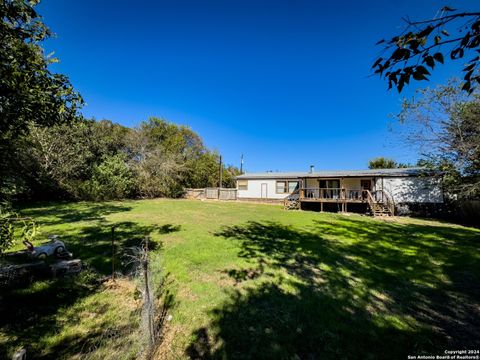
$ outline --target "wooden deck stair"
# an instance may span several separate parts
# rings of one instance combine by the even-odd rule
[[[369,207],[371,212],[373,216],[393,216],[395,207],[393,202],[389,195],[383,190],[378,190],[373,193],[367,190],[367,198]]]
[[[373,215],[376,216],[390,216],[392,215],[390,210],[385,204],[381,203],[376,203],[374,207],[371,210]]]

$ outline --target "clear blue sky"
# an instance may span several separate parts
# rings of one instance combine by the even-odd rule
[[[207,146],[223,153],[226,162],[238,165],[241,153],[245,155],[245,168],[249,171],[281,170],[307,170],[311,163],[318,169],[364,169],[369,159],[375,156],[388,156],[404,162],[416,160],[416,155],[407,149],[397,146],[394,135],[388,131],[389,114],[398,112],[401,97],[395,92],[386,92],[387,84],[376,77],[369,77],[371,64],[380,49],[374,46],[378,39],[396,34],[402,25],[401,16],[421,19],[431,17],[443,5],[469,9],[475,5],[475,1],[397,1],[215,0],[126,1],[88,0],[77,1],[45,0],[38,7],[45,21],[58,36],[46,43],[46,50],[55,52],[61,63],[54,65],[54,70],[68,75],[88,103],[82,111],[86,117],[105,118],[132,127],[151,116],[163,117],[175,123],[187,125],[202,136]],[[461,64],[447,64],[434,73],[430,86],[443,82],[457,71]],[[411,95],[413,88],[409,88],[402,96]]]

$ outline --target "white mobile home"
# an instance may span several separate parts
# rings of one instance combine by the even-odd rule
[[[443,204],[443,196],[440,178],[435,174],[422,168],[386,169],[342,171],[323,171],[315,172],[312,167],[311,172],[273,172],[244,174],[237,177],[237,198],[241,200],[294,201],[300,209],[312,203],[317,203],[322,211],[325,204],[334,204],[342,211],[346,211],[355,204],[365,204],[372,212],[385,213],[393,213],[395,208],[403,205],[414,204]]]

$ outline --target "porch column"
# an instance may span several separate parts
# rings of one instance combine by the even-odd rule
[[[306,179],[307,178],[302,178],[301,184],[300,195],[300,199],[305,198]]]
[[[341,199],[345,199],[344,192],[345,194],[344,189],[344,178],[342,178],[344,177],[340,178],[340,197]]]

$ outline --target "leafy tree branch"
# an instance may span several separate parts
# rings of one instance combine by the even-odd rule
[[[400,92],[412,79],[417,81],[428,80],[432,70],[439,64],[443,64],[446,58],[453,60],[458,60],[471,55],[463,69],[463,80],[462,89],[470,94],[480,82],[480,12],[460,12],[445,5],[440,12],[441,16],[426,20],[414,21],[404,17],[406,28],[402,33],[388,40],[382,39],[376,44],[383,46],[382,54],[375,61],[372,67],[375,73],[387,81],[389,90],[394,87]],[[450,33],[455,33],[454,37],[450,38]]]

